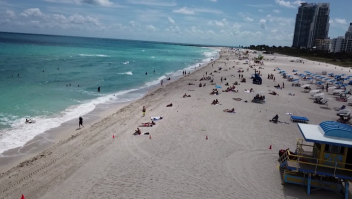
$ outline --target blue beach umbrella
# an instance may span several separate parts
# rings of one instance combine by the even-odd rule
[[[299,79],[294,79],[291,81],[299,81]]]
[[[320,85],[324,83],[322,82],[317,82],[316,84]]]
[[[217,88],[221,89],[223,87],[216,85],[215,88]]]
[[[337,80],[331,80],[328,82],[335,82]]]
[[[341,87],[345,87],[349,85],[348,84],[345,84],[341,85]]]
[[[345,76],[347,74],[343,74],[340,76]]]

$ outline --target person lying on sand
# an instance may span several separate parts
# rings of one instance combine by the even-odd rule
[[[229,85],[228,81],[225,85],[225,86],[229,86]]]
[[[239,85],[237,81],[234,81],[236,82],[232,85]]]
[[[269,94],[274,95],[280,96],[279,95],[279,94],[274,91],[270,91]]]
[[[156,124],[153,120],[152,122],[143,123],[138,127],[152,127],[153,125],[157,125]]]
[[[187,85],[196,85],[194,83],[190,83]]]
[[[246,78],[243,78],[241,81],[242,83],[246,83]]]
[[[165,107],[172,107],[173,106],[172,102],[171,104],[169,104]]]
[[[186,92],[183,96],[183,98],[190,97],[191,97],[191,95],[187,95]]]
[[[245,89],[245,92],[248,92],[253,93],[254,92],[253,88],[249,89],[251,90]]]
[[[273,87],[280,89],[281,88],[279,83],[278,85]]]
[[[236,112],[235,111],[234,107],[233,109],[226,109],[222,110],[225,112],[232,113]]]

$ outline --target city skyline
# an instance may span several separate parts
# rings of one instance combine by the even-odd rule
[[[171,0],[167,1],[155,0],[53,0],[37,0],[29,1],[21,0],[14,2],[7,0],[0,0],[0,31],[25,33],[91,37],[157,41],[168,42],[238,46],[247,46],[253,44],[263,44],[281,46],[292,46],[295,22],[298,6],[304,1],[264,0],[249,0],[240,4],[229,0]],[[343,35],[352,19],[348,14],[348,8],[352,6],[352,2],[348,1],[342,2],[328,1],[313,3],[330,3],[330,26],[329,37],[333,38]]]

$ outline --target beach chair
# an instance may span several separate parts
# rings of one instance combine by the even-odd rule
[[[309,121],[309,119],[305,117],[295,116],[291,116],[290,119],[292,122],[301,123],[308,123]]]
[[[341,108],[335,107],[334,109],[335,111],[339,111],[345,109],[346,107],[344,104]]]

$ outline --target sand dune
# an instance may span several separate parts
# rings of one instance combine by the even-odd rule
[[[320,190],[307,197],[304,187],[292,185],[281,186],[280,172],[277,168],[278,150],[284,148],[295,149],[296,138],[302,138],[296,124],[290,122],[288,112],[309,118],[311,124],[317,124],[323,121],[336,119],[335,111],[329,109],[344,104],[331,99],[328,106],[314,104],[309,95],[302,92],[301,88],[293,87],[273,69],[278,67],[291,71],[295,69],[301,71],[321,72],[323,70],[336,73],[349,72],[338,67],[314,64],[310,61],[304,64],[289,62],[290,58],[281,55],[265,56],[266,60],[276,57],[273,61],[265,61],[262,85],[253,85],[249,78],[254,73],[252,69],[246,72],[248,65],[236,64],[237,57],[223,53],[221,58],[212,65],[205,66],[192,74],[151,92],[141,99],[119,110],[114,114],[81,131],[67,140],[63,140],[21,166],[16,167],[0,176],[0,198],[20,198],[21,194],[25,194],[26,198],[41,198],[45,199],[68,198],[203,198],[339,198],[340,196],[332,192]],[[209,95],[214,87],[209,81],[203,81],[208,85],[198,88],[199,79],[220,67],[224,67],[220,73],[214,73],[214,81],[225,89],[225,82],[231,84],[239,80],[237,70],[233,69],[233,65],[244,68],[247,81],[236,87],[240,93],[230,93],[220,92],[219,96]],[[150,121],[151,116],[164,116],[154,127],[141,127],[142,133],[149,132],[151,139],[146,135],[136,136],[132,135],[139,124]],[[265,104],[255,104],[250,102],[255,95],[243,91],[251,88],[266,95],[267,100]],[[280,120],[287,123],[274,124],[268,122],[277,113]],[[266,79],[268,73],[274,73],[277,82]],[[272,86],[283,83],[287,86],[282,90],[277,90]],[[146,117],[142,117],[142,105],[147,107]],[[236,113],[226,113],[222,110],[236,108]],[[275,90],[280,96],[269,95],[268,90]],[[214,99],[218,99],[222,105],[210,105]],[[189,98],[182,98],[184,92],[192,96]],[[220,77],[227,77],[226,81],[220,82]],[[236,101],[231,98],[242,98],[244,101]],[[173,107],[166,108],[168,103],[173,103]],[[295,96],[287,95],[294,92]],[[268,149],[271,144],[273,149]]]

